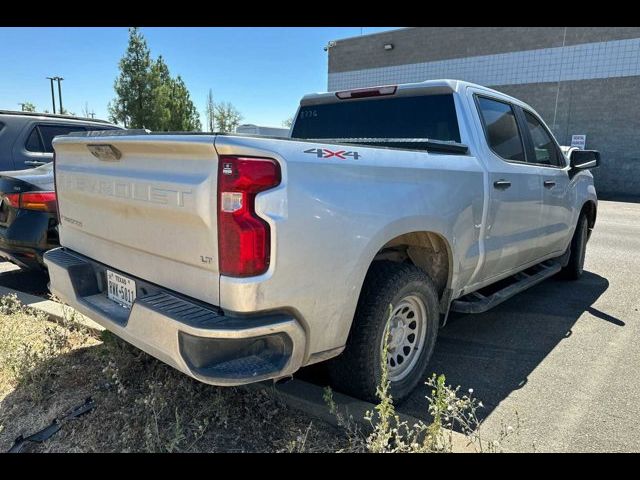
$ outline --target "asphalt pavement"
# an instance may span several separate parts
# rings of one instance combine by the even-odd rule
[[[640,203],[601,201],[594,231],[587,247],[584,276],[578,281],[570,282],[552,278],[514,297],[487,313],[475,315],[454,315],[441,331],[430,367],[431,371],[445,374],[448,383],[461,386],[462,391],[473,388],[473,394],[483,402],[481,431],[488,438],[497,438],[503,425],[516,425],[516,411],[520,421],[519,433],[510,435],[504,443],[506,450],[555,452],[592,451],[640,451]],[[424,417],[426,387],[415,392],[399,410],[417,417]]]

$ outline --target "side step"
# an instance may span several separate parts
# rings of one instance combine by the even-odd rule
[[[560,263],[556,260],[550,260],[541,263],[498,282],[494,285],[490,285],[478,291],[472,292],[452,302],[451,311],[463,313],[480,313],[485,312],[515,295],[533,286],[554,275],[560,271],[562,267]]]

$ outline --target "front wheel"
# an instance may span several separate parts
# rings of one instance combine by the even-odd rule
[[[566,279],[571,280],[576,280],[580,278],[583,272],[587,241],[588,237],[588,221],[586,216],[583,212],[579,218],[577,224],[570,246],[570,254],[568,263],[561,271],[561,276]]]
[[[392,398],[397,402],[406,398],[418,383],[425,380],[425,371],[433,350],[437,335],[439,319],[438,298],[433,283],[426,273],[413,265],[384,261],[373,263],[366,277],[345,351],[329,363],[329,371],[332,383],[338,390],[371,402],[376,402],[376,387],[380,384],[382,376],[382,365],[386,363]],[[383,362],[382,351],[387,323],[389,327],[387,355]]]

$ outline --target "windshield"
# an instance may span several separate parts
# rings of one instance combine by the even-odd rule
[[[340,101],[335,103],[304,106],[300,108],[291,137],[301,139],[380,138],[416,138],[445,141],[461,142],[453,97],[452,93],[433,95],[377,98],[368,100]]]

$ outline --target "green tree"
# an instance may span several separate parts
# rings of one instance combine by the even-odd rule
[[[215,105],[215,111],[214,118],[218,131],[222,132],[233,133],[243,117],[237,109],[229,102],[222,102]]]
[[[170,93],[169,98],[170,120],[168,126],[168,130],[181,131],[197,131],[201,130],[201,124],[199,114],[196,107],[191,100],[190,95],[182,79],[179,75],[174,79],[170,81],[169,88]]]
[[[30,102],[25,102],[20,104],[23,112],[36,112],[36,108],[34,104]]]
[[[173,103],[172,92],[172,79],[168,68],[161,54],[155,61],[153,63],[149,79],[151,86],[151,91],[152,99],[150,105],[150,114],[153,118],[153,122],[150,123],[149,129],[162,131],[175,130],[170,127],[172,114],[171,108]]]
[[[152,128],[154,121],[152,116],[154,103],[153,92],[155,84],[153,77],[151,54],[145,39],[135,26],[129,29],[129,42],[125,54],[119,63],[120,73],[115,82],[114,87],[117,97],[109,105],[109,114],[111,121],[124,124],[126,128]]]
[[[214,132],[215,128],[215,104],[213,98],[212,90],[209,89],[206,106],[206,111],[207,127],[209,132]]]
[[[120,73],[115,83],[116,98],[109,104],[110,119],[115,122],[124,124],[126,128],[145,128],[157,131],[187,131],[200,130],[201,126],[199,115],[184,82],[180,76],[173,78],[166,63],[161,55],[155,60],[152,59],[150,51],[144,38],[137,28],[130,28],[129,33],[129,43],[125,54],[119,63]]]
[[[291,127],[293,123],[293,116],[292,116],[283,121],[282,124],[283,127],[291,128]]]

